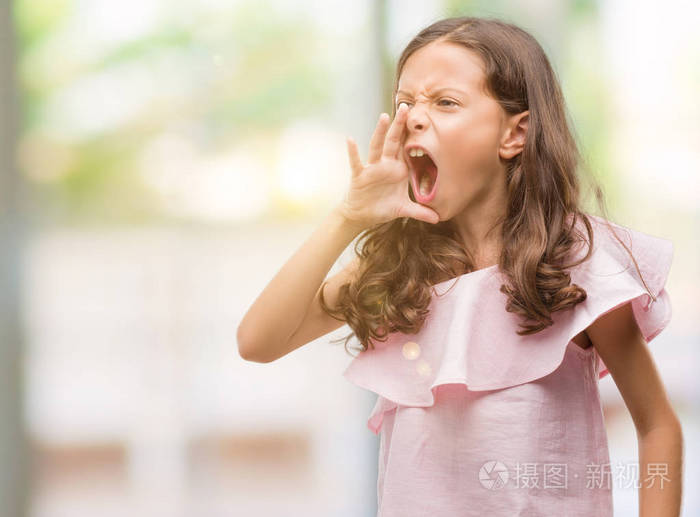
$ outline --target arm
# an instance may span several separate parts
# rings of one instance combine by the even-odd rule
[[[318,307],[318,291],[328,272],[342,252],[360,232],[361,228],[346,219],[338,209],[334,209],[271,280],[245,314],[237,329],[238,353],[246,360],[264,363],[274,361],[302,345],[342,325]],[[349,272],[350,266],[330,279],[325,294],[331,301],[335,298],[335,293],[329,294],[328,289],[336,289]],[[304,341],[290,340],[301,327]]]
[[[630,412],[636,428],[639,446],[639,509],[641,517],[661,516],[666,517],[677,517],[681,514],[683,439],[681,424],[672,407],[646,342],[636,323],[631,305],[627,303],[601,316],[585,330],[615,382]]]
[[[402,137],[405,127],[406,111],[402,104],[389,128],[389,118],[382,114],[371,138],[367,166],[361,162],[357,146],[353,139],[346,139],[352,173],[349,191],[340,205],[333,210],[323,223],[280,270],[254,302],[239,325],[237,333],[239,353],[245,359],[258,362],[270,362],[343,324],[321,310],[318,300],[322,283],[330,268],[350,242],[365,228],[401,217],[411,217],[434,224],[440,220],[437,211],[410,200],[407,187],[410,175],[402,150]],[[352,264],[329,280],[324,292],[330,306],[334,303],[339,288],[356,264]]]

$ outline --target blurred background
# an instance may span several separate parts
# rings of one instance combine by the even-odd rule
[[[349,384],[341,375],[351,358],[334,340],[350,332],[346,326],[270,364],[256,364],[240,359],[234,335],[239,321],[263,287],[341,198],[350,178],[344,137],[357,139],[363,158],[379,113],[391,111],[391,82],[399,52],[421,28],[442,17],[464,15],[496,16],[518,24],[539,39],[559,75],[585,159],[605,188],[613,221],[673,241],[676,253],[667,286],[673,302],[673,320],[650,346],[684,428],[686,442],[684,515],[700,515],[698,451],[700,434],[699,319],[696,292],[699,278],[700,48],[700,4],[691,1],[637,2],[630,0],[426,1],[121,0],[9,0],[0,6],[0,149],[1,267],[0,516],[121,516],[372,516],[376,510],[377,438],[365,425],[375,395]],[[638,460],[635,428],[610,375],[600,382],[613,468]],[[614,483],[615,516],[637,516],[637,488]],[[331,270],[331,275],[350,260],[351,246]]]

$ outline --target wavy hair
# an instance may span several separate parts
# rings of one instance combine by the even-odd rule
[[[499,289],[508,296],[505,310],[521,317],[519,335],[534,334],[553,324],[551,313],[571,308],[586,299],[586,290],[572,282],[567,270],[587,260],[592,253],[593,237],[591,222],[581,208],[581,189],[578,168],[586,168],[568,122],[564,99],[558,80],[542,47],[528,32],[503,20],[474,17],[458,17],[439,20],[419,32],[404,49],[397,63],[392,98],[396,93],[401,72],[408,58],[419,49],[436,41],[460,44],[480,56],[485,66],[486,90],[509,115],[529,110],[529,125],[523,150],[505,163],[507,190],[506,214],[493,227],[500,225],[502,248],[498,265],[507,280]],[[363,231],[353,247],[360,264],[349,281],[340,287],[335,308],[328,306],[321,291],[320,302],[324,311],[336,319],[346,322],[353,331],[344,338],[346,352],[348,340],[355,334],[361,345],[360,351],[368,350],[374,340],[384,341],[390,332],[414,334],[420,330],[428,313],[434,284],[475,269],[473,257],[462,244],[451,220],[431,224],[404,216]],[[598,182],[589,177],[602,214],[607,214],[603,192]],[[574,249],[584,242],[588,245],[588,252],[578,260],[572,260]],[[629,248],[612,232],[630,255],[641,278],[641,272]],[[579,219],[585,224],[587,236],[575,228]],[[397,108],[392,101],[392,116]],[[411,188],[408,195],[415,202]]]

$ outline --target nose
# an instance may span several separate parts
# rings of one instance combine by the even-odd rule
[[[413,107],[409,107],[409,110],[407,115],[406,124],[409,129],[413,131],[419,131],[424,130],[428,127],[429,123],[429,117],[428,117],[425,109],[419,108],[417,102]]]

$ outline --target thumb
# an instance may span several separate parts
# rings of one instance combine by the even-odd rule
[[[432,224],[437,224],[440,220],[440,216],[435,210],[420,204],[411,201],[405,208],[405,213],[401,215],[426,222]]]

